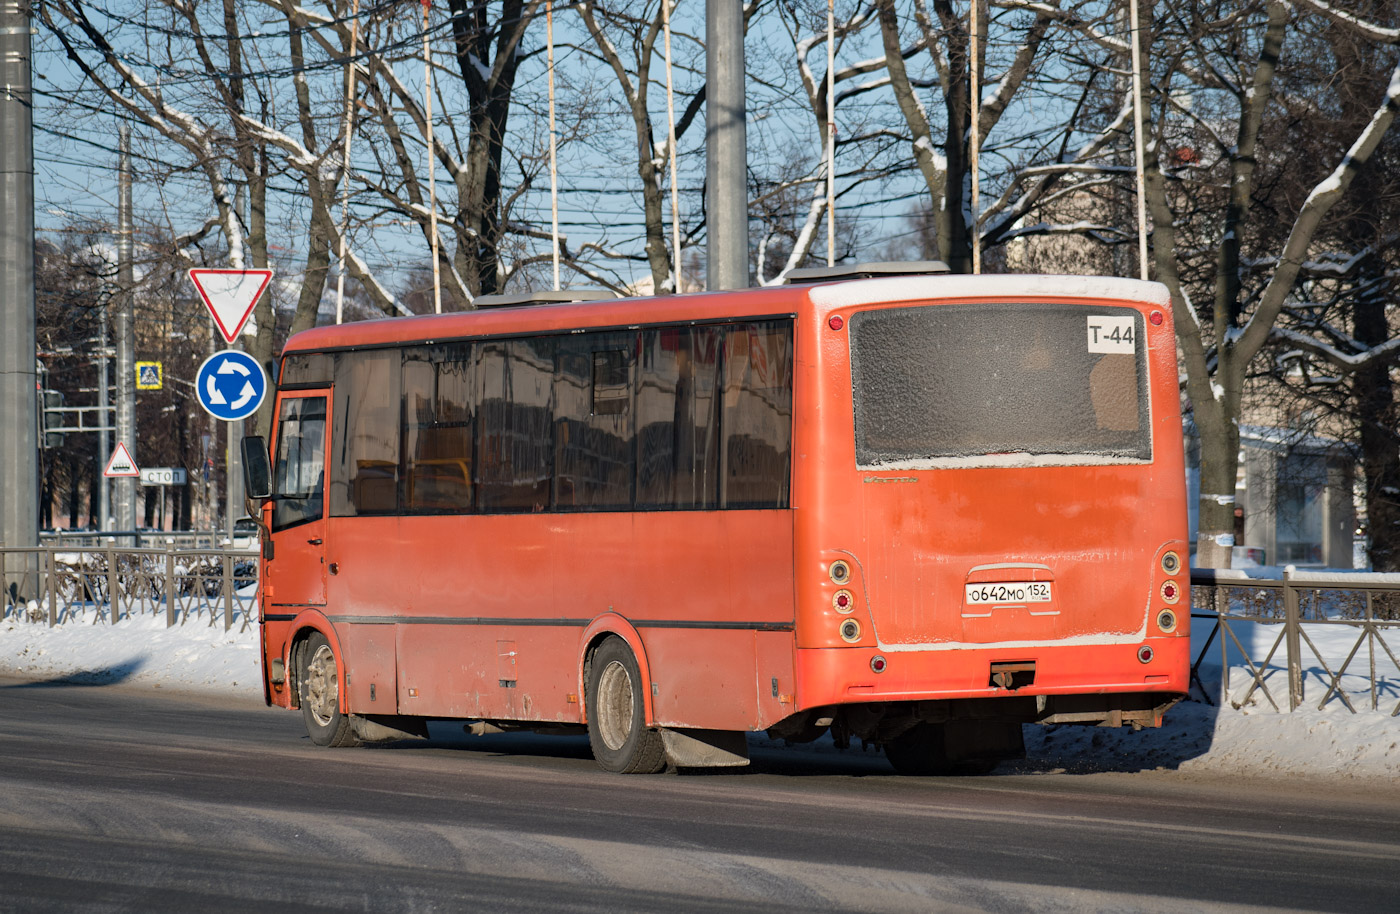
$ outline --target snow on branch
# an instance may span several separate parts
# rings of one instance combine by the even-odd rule
[[[1400,29],[1381,26],[1347,11],[1342,10],[1323,0],[1285,0],[1289,5],[1298,8],[1310,9],[1340,25],[1358,33],[1372,40],[1388,44],[1400,44]]]
[[[1288,328],[1274,327],[1269,338],[1278,341],[1284,341],[1324,359],[1333,365],[1350,373],[1371,365],[1387,363],[1400,355],[1400,336],[1394,337],[1381,344],[1357,353],[1349,353],[1305,333]]]
[[[1392,73],[1386,94],[1372,118],[1333,171],[1313,188],[1302,207],[1285,244],[1278,268],[1263,291],[1260,304],[1239,335],[1240,370],[1268,339],[1272,328],[1294,285],[1316,231],[1324,216],[1346,191],[1357,172],[1367,162],[1400,111],[1400,65]]]

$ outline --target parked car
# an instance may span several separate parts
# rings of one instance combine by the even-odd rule
[[[253,549],[257,547],[259,542],[258,525],[252,517],[244,517],[235,520],[233,529],[232,548],[237,549]]]

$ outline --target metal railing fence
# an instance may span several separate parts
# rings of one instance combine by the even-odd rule
[[[92,616],[92,622],[115,622],[127,616],[164,613],[168,628],[199,618],[212,626],[221,620],[226,631],[238,623],[242,632],[256,619],[257,552],[227,549],[119,548],[109,543],[100,549],[45,546],[24,548],[0,547],[0,622],[13,616],[55,625]]]
[[[1318,709],[1336,700],[1353,712],[1357,710],[1343,683],[1346,675],[1365,676],[1372,710],[1379,710],[1382,692],[1400,695],[1400,574],[1298,572],[1289,568],[1280,580],[1252,578],[1237,570],[1193,569],[1191,618],[1213,623],[1191,666],[1191,680],[1208,703],[1212,699],[1201,678],[1201,667],[1218,640],[1221,669],[1220,697],[1238,709],[1259,693],[1277,710],[1280,706],[1269,686],[1272,673],[1282,672],[1286,680],[1289,711],[1298,709],[1305,699],[1305,668],[1320,667],[1325,688]],[[257,552],[238,549],[202,548],[119,548],[109,540],[104,546],[91,548],[50,544],[26,548],[0,548],[0,622],[15,616],[52,626],[71,621],[114,622],[134,614],[164,614],[167,626],[183,625],[193,619],[246,631],[256,620]],[[1250,652],[1251,638],[1240,639],[1241,625],[1278,626],[1261,661]],[[1320,633],[1341,628],[1356,633],[1343,659],[1319,648]],[[1231,651],[1241,658],[1250,683],[1238,700],[1230,698]],[[1350,672],[1365,646],[1365,673]],[[1400,716],[1400,701],[1390,715]]]
[[[1210,701],[1199,671],[1214,642],[1219,639],[1221,670],[1220,697],[1238,710],[1258,691],[1276,710],[1280,708],[1267,683],[1271,669],[1283,670],[1287,685],[1289,711],[1297,710],[1305,700],[1305,664],[1320,666],[1326,687],[1318,709],[1337,699],[1354,714],[1357,710],[1343,685],[1364,644],[1371,711],[1378,710],[1382,691],[1395,694],[1398,684],[1394,672],[1387,676],[1378,669],[1379,655],[1389,659],[1390,669],[1400,672],[1395,648],[1400,645],[1400,574],[1295,571],[1290,565],[1281,580],[1252,578],[1237,570],[1192,569],[1192,618],[1215,622],[1195,660],[1190,674],[1206,701]],[[1242,623],[1279,627],[1263,660],[1257,662],[1235,630]],[[1356,636],[1343,660],[1333,654],[1331,662],[1315,641],[1337,627],[1354,631]],[[1244,661],[1251,682],[1239,700],[1229,698],[1229,654],[1232,647]],[[1275,660],[1281,646],[1284,652],[1281,665]],[[1399,702],[1390,715],[1400,716]]]
[[[257,548],[256,534],[237,534],[231,544],[226,530],[161,531],[156,530],[100,531],[93,530],[47,530],[40,533],[40,544],[68,549],[100,549],[110,545],[119,549],[136,548],[169,548],[179,551],[229,549],[251,551]]]

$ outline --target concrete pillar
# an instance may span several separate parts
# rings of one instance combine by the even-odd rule
[[[707,176],[706,212],[707,228],[707,289],[740,289],[748,287],[747,179],[744,21],[742,0],[706,0],[706,142]]]

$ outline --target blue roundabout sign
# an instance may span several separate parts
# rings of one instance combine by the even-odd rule
[[[205,360],[199,369],[196,378],[197,393],[201,406],[215,418],[225,421],[237,421],[252,415],[261,406],[269,387],[266,375],[256,359],[244,352],[230,349],[219,352]]]

